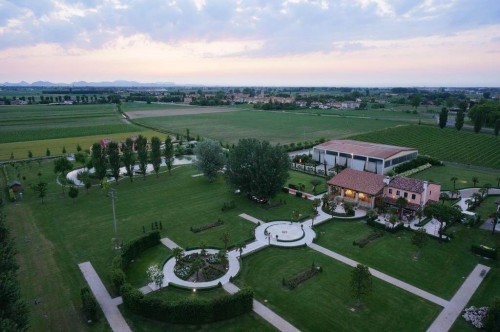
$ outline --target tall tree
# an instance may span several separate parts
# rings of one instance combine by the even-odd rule
[[[151,140],[151,160],[156,176],[158,177],[160,167],[161,163],[161,143],[159,138],[155,136],[153,136]]]
[[[194,150],[196,156],[196,160],[195,165],[199,171],[203,172],[203,173],[211,183],[216,177],[219,171],[224,167],[225,163],[225,155],[223,149],[217,141],[207,139],[197,144]]]
[[[120,171],[120,162],[119,147],[117,143],[115,142],[110,142],[107,146],[106,151],[107,149],[107,154],[109,163],[113,177],[115,178],[115,182],[118,182]]]
[[[417,110],[419,105],[421,104],[421,96],[417,94],[415,94],[410,97],[410,103],[414,108],[415,106],[415,110]]]
[[[96,177],[101,181],[106,175],[106,165],[105,154],[103,149],[100,143],[95,143],[92,145],[91,158],[91,162],[95,172]]]
[[[474,176],[475,177],[472,177],[473,186],[476,187],[476,186],[479,181],[478,177]]]
[[[459,131],[461,130],[464,124],[465,114],[464,116],[464,112],[465,111],[459,110],[456,116],[455,123],[455,128]]]
[[[454,176],[455,177],[453,177],[450,179],[453,183],[453,191],[456,191],[456,182],[458,179],[458,178]]]
[[[439,230],[439,240],[442,241],[442,235],[444,226],[452,222],[456,222],[461,220],[462,215],[461,211],[452,206],[439,204],[429,204],[424,209],[424,213],[426,217],[435,219],[440,223]]]
[[[59,174],[61,175],[60,180],[63,196],[65,192],[64,188],[65,188],[66,179],[65,179],[67,172],[68,172],[73,169],[73,164],[65,157],[60,157],[62,158],[57,158],[54,162],[54,173]]]
[[[48,184],[44,182],[40,182],[37,184],[32,186],[33,191],[37,194],[38,198],[42,199],[41,200],[41,203],[44,204],[44,199],[46,196],[48,188]]]
[[[170,175],[171,173],[172,166],[174,154],[174,149],[171,137],[169,136],[167,136],[165,140],[165,147],[164,152],[165,162],[167,166],[169,173]]]
[[[372,289],[372,276],[370,272],[368,267],[360,264],[358,264],[351,273],[351,279],[350,284],[351,292],[356,301],[358,306],[361,304],[363,298],[367,297],[371,293]]]
[[[398,197],[396,201],[396,205],[398,206],[398,216],[400,220],[402,218],[404,207],[405,209],[408,205],[408,201],[405,198],[400,196],[401,197]]]
[[[448,116],[448,109],[444,107],[441,110],[439,117],[439,126],[441,129],[446,127]]]
[[[235,147],[230,152],[227,165],[226,176],[229,183],[233,186],[251,195],[266,199],[270,199],[282,188],[289,176],[288,172],[290,163],[289,157],[285,150],[279,145],[273,147],[268,141],[261,141],[254,139],[241,139]]]
[[[134,143],[131,138],[127,138],[125,144],[123,148],[122,161],[125,167],[127,174],[127,176],[129,176],[131,182],[133,182],[134,169],[135,163],[135,155],[133,149]]]
[[[474,124],[474,131],[475,133],[479,133],[481,130],[483,125],[484,119],[484,113],[485,112],[481,111],[473,118]]]
[[[137,148],[137,153],[139,164],[139,169],[140,171],[143,175],[143,180],[145,180],[146,173],[147,169],[148,156],[147,145],[147,139],[141,135],[139,135],[136,142]]]

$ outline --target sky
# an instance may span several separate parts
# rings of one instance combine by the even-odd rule
[[[197,0],[0,0],[0,82],[36,81],[41,80],[54,82],[134,80],[140,82],[173,82],[177,84],[281,86],[458,86],[500,86],[500,0],[494,0]]]

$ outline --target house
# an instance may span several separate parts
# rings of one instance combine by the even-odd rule
[[[112,140],[109,138],[104,138],[100,140],[99,143],[100,144],[102,149],[105,149],[110,142],[111,144]]]
[[[193,102],[193,98],[191,97],[184,97],[183,102],[185,104],[189,104]]]
[[[373,208],[379,202],[383,202],[387,204],[397,206],[397,199],[401,197],[405,198],[408,203],[406,210],[415,211],[427,204],[439,201],[441,185],[422,180],[397,176],[391,178],[384,175],[361,171],[350,168],[346,168],[339,173],[327,182],[329,195],[331,199],[338,196],[345,201],[351,202],[362,208]]]
[[[12,191],[18,193],[16,192],[21,192],[23,189],[21,182],[18,180],[13,180],[8,183],[8,188],[12,190]]]
[[[380,174],[384,174],[391,170],[398,165],[418,157],[418,150],[412,148],[389,145],[350,140],[332,140],[313,147],[313,158],[320,163],[326,163],[327,167],[331,168],[337,165],[362,171],[366,171]]]

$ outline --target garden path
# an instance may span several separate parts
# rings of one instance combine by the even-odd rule
[[[430,332],[437,332],[448,331],[452,326],[455,321],[462,312],[468,302],[479,286],[487,272],[491,269],[483,264],[478,264],[470,274],[459,289],[431,325],[427,331]]]
[[[112,299],[90,262],[79,263],[79,267],[91,290],[100,306],[110,326],[113,331],[122,332],[132,331],[126,322],[118,308],[115,299]]]
[[[279,331],[294,332],[299,332],[299,330],[273,311],[258,301],[254,299],[253,302],[253,311],[279,330]],[[232,283],[228,283],[222,286],[228,293],[233,294],[239,291],[238,287]]]

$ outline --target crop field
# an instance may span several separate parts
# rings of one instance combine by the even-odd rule
[[[122,111],[127,112],[143,111],[156,110],[163,110],[183,108],[189,109],[192,108],[203,108],[199,106],[195,106],[181,103],[163,103],[157,102],[149,104],[145,102],[126,102],[122,104]]]
[[[114,110],[114,105],[105,104],[103,105],[36,105],[14,106],[0,106],[0,116],[2,120],[0,123],[0,143],[28,141],[73,137],[136,131],[141,130],[136,126],[131,124],[124,120],[119,113]]]
[[[183,133],[188,127],[192,135],[198,135],[222,141],[226,143],[236,143],[239,139],[252,137],[276,143],[286,144],[293,142],[315,140],[323,137],[327,139],[342,138],[362,133],[394,127],[404,123],[397,121],[379,121],[368,119],[330,117],[282,112],[248,111],[238,112],[203,114],[188,116],[174,116],[136,119],[135,122],[168,131]]]
[[[401,127],[392,128],[354,136],[353,139],[378,143],[398,145],[417,148],[420,154],[429,155],[444,161],[451,161],[464,164],[469,164],[492,168],[496,169],[500,169],[500,139],[493,135],[485,134],[476,134],[471,132],[459,131],[449,128],[441,129],[437,126],[424,126],[413,125]]]

